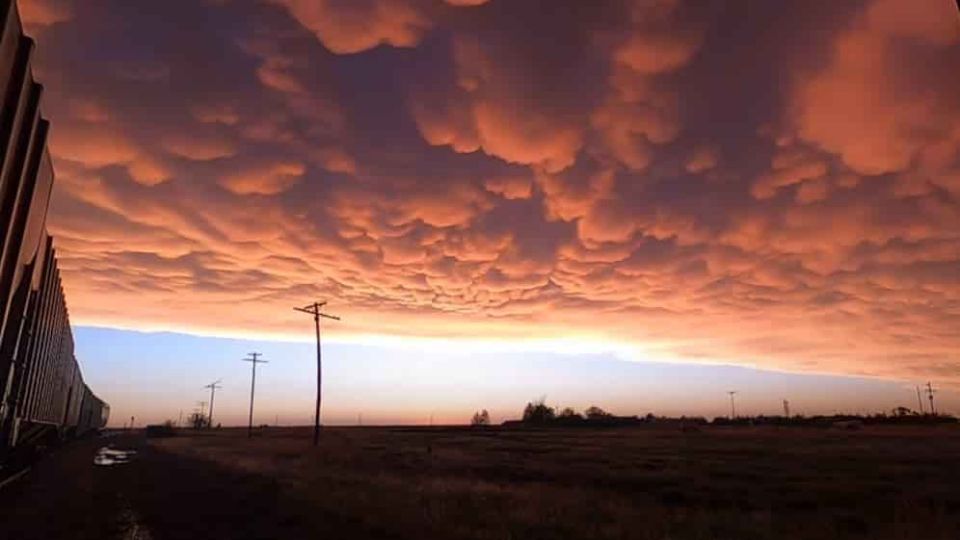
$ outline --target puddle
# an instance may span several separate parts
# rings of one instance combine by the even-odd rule
[[[100,448],[94,458],[94,464],[100,466],[109,466],[127,463],[136,455],[136,451],[132,450],[123,450],[115,449],[110,446]]]

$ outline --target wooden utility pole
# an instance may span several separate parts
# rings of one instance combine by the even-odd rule
[[[339,321],[339,317],[321,312],[321,309],[327,302],[316,302],[316,301],[303,307],[294,307],[295,310],[312,315],[315,323],[316,341],[317,375],[317,385],[315,405],[313,445],[318,445],[320,429],[320,417],[322,390],[322,362],[320,324],[320,318],[326,318]]]
[[[252,369],[251,390],[248,423],[248,438],[252,438],[253,415],[254,407],[255,384],[256,376],[256,367],[258,363],[268,363],[268,361],[259,359],[261,353],[253,352],[248,354],[249,357],[242,360],[252,363]]]
[[[736,418],[735,409],[735,400],[734,396],[739,392],[737,391],[730,391],[726,392],[728,393],[730,397],[731,411],[731,420],[732,420]]]
[[[206,415],[206,411],[207,401],[198,401],[197,403],[199,406],[199,420],[193,424],[193,429],[202,429],[203,425],[203,420]]]
[[[928,382],[926,386],[927,386],[927,391],[928,397],[930,404],[930,410],[932,415],[936,416],[937,413],[935,408],[934,401],[934,394],[936,391],[932,386],[931,382]]]
[[[218,380],[214,382],[204,386],[204,388],[210,388],[210,411],[208,417],[208,429],[213,427],[214,399],[215,395],[215,390],[223,387],[218,384],[222,381]]]

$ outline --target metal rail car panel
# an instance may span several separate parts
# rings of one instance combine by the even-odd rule
[[[0,0],[0,99],[4,107],[0,111],[0,453],[37,434],[66,436],[104,427],[110,407],[94,395],[84,382],[76,359],[70,321],[52,239],[47,234],[45,226],[54,178],[52,163],[46,147],[49,124],[41,115],[42,87],[34,81],[31,69],[32,40],[24,35],[14,1]]]

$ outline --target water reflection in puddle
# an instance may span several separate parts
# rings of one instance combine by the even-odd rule
[[[121,464],[129,462],[132,457],[137,453],[133,450],[125,450],[115,449],[111,446],[110,446],[100,448],[94,458],[94,464],[101,466],[109,466]]]

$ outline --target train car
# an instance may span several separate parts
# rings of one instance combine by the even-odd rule
[[[33,41],[24,34],[14,1],[0,0],[2,23],[0,39],[0,90],[4,104],[0,114],[0,268],[0,452],[7,453],[11,450],[39,440],[81,435],[104,426],[110,408],[85,385],[74,351],[73,337],[53,241],[46,231],[46,220],[54,178],[52,162],[46,147],[49,123],[41,114],[40,104],[43,88],[33,78],[31,67]]]

